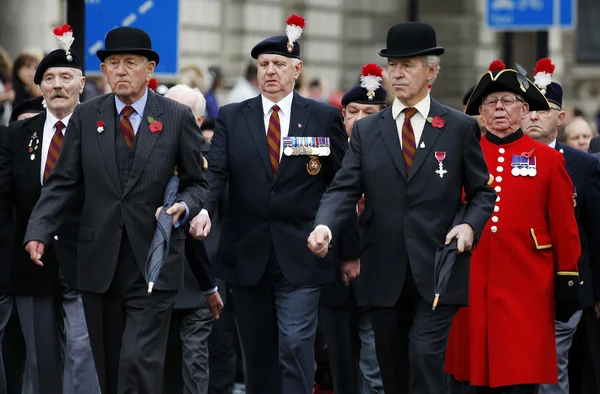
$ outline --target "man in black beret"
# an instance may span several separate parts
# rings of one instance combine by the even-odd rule
[[[301,96],[292,90],[303,69],[299,39],[305,19],[294,15],[287,19],[286,35],[267,38],[256,45],[250,53],[257,62],[260,96],[241,102],[221,107],[208,157],[209,167],[207,173],[210,191],[205,208],[193,221],[192,228],[198,238],[204,238],[210,229],[210,218],[215,214],[216,204],[223,188],[228,182],[229,194],[226,217],[220,236],[220,277],[233,284],[231,291],[247,366],[247,387],[252,394],[311,394],[315,375],[314,343],[317,324],[318,302],[322,283],[333,282],[337,264],[341,263],[336,249],[327,260],[317,259],[305,246],[322,194],[340,167],[348,144],[339,109]],[[358,251],[342,260],[356,262]],[[344,240],[339,240],[340,255],[345,251]]]
[[[314,224],[315,228],[308,240],[311,251],[321,257],[326,256],[345,223],[356,211],[356,205],[364,194],[366,216],[361,227],[361,261],[359,306],[370,306],[377,353],[386,394],[415,393],[439,394],[445,392],[444,353],[451,322],[460,305],[466,305],[468,301],[469,263],[466,257],[455,265],[445,293],[434,294],[434,265],[436,250],[441,246],[455,242],[458,253],[469,253],[492,212],[495,193],[487,184],[489,174],[478,142],[479,128],[474,119],[439,103],[430,97],[428,86],[433,83],[439,72],[439,57],[445,50],[436,45],[436,33],[430,25],[418,22],[407,22],[392,26],[388,32],[387,47],[378,53],[387,60],[388,71],[395,99],[392,107],[358,121],[354,126],[349,150],[344,159],[344,165],[323,197]],[[462,217],[455,217],[462,211],[463,191],[469,203]],[[346,273],[351,279],[358,274],[357,270]]]
[[[198,213],[206,196],[207,184],[202,171],[202,148],[204,140],[189,107],[158,95],[147,89],[160,56],[153,50],[150,37],[142,30],[131,27],[118,27],[108,32],[105,39],[105,48],[97,52],[102,71],[113,92],[88,100],[77,106],[69,123],[69,131],[65,136],[62,153],[46,183],[28,224],[24,239],[29,256],[39,267],[46,263],[45,253],[60,225],[69,220],[66,209],[72,205],[83,205],[77,243],[77,287],[81,292],[97,374],[103,394],[130,393],[156,394],[162,392],[165,353],[171,312],[176,293],[183,286],[185,229],[186,220]],[[164,266],[160,270],[151,292],[145,276],[146,264],[156,227],[156,218],[162,208],[166,186],[176,167],[180,183],[176,202],[165,211],[174,219]],[[72,202],[79,192],[83,188],[83,202],[78,204]]]
[[[522,119],[523,132],[537,141],[554,148],[563,155],[569,175],[574,186],[574,206],[581,246],[581,257],[579,261],[579,270],[582,283],[581,290],[581,310],[572,315],[568,322],[555,321],[556,349],[558,368],[558,384],[539,386],[538,394],[569,394],[569,389],[578,386],[570,384],[569,375],[580,376],[585,369],[583,356],[598,351],[596,341],[585,341],[586,346],[579,346],[576,359],[568,357],[576,332],[582,332],[581,338],[588,338],[597,332],[596,322],[600,305],[600,243],[592,241],[600,239],[600,166],[600,162],[591,155],[557,141],[558,129],[564,120],[566,114],[562,109],[563,90],[560,84],[551,80],[553,66],[549,69],[543,69],[545,64],[551,64],[548,58],[542,58],[536,65],[537,71],[533,79],[549,101],[550,109],[539,111],[529,111]],[[593,361],[589,367],[598,369],[598,363]],[[577,392],[592,392],[578,390]]]
[[[344,280],[339,268],[336,281],[323,287],[320,299],[320,321],[326,340],[335,392],[352,394],[384,392],[381,374],[375,351],[375,342],[369,307],[358,307],[358,298],[360,291],[360,277],[352,281]],[[374,63],[362,66],[361,81],[346,92],[342,98],[344,125],[349,139],[355,123],[366,116],[374,114],[385,108],[387,92],[381,84],[384,71]],[[357,206],[357,210],[359,223],[364,224],[370,216],[370,212],[364,213],[365,202],[362,197]],[[358,248],[360,244],[360,236],[352,242]],[[349,226],[356,221],[356,216],[352,216],[348,222]]]
[[[26,346],[28,373],[34,393],[56,392],[61,393],[100,392],[89,341],[87,328],[80,295],[77,290],[77,235],[81,213],[82,196],[78,193],[65,213],[67,218],[52,234],[43,267],[35,265],[23,249],[22,244],[28,221],[41,192],[61,153],[63,139],[68,132],[71,117],[85,84],[85,79],[82,75],[82,63],[77,53],[67,46],[53,51],[43,58],[36,71],[34,81],[40,88],[43,96],[22,102],[11,114],[15,119],[3,135],[0,153],[0,215],[4,216],[14,205],[16,212],[16,233],[13,243],[13,258],[1,263],[11,265],[5,294],[13,295],[15,300]],[[25,120],[15,121],[22,113],[44,111],[37,116]],[[64,361],[61,356],[61,347],[58,339],[64,326]],[[57,39],[60,43],[65,35],[72,37],[72,31],[61,32]],[[54,302],[57,298],[61,300],[60,307]],[[64,315],[64,322],[58,319]],[[42,107],[43,99],[47,108]]]
[[[30,99],[24,100],[16,106],[12,110],[10,118],[9,123],[29,118],[45,112],[46,110],[44,106],[44,97],[42,96],[32,98]]]
[[[468,89],[468,90],[463,97],[462,101],[463,107],[463,112],[467,111],[466,110],[469,99],[473,92],[475,88],[475,84]],[[486,132],[482,117],[478,114],[476,115],[472,115],[478,122],[480,128],[481,134],[482,136]]]

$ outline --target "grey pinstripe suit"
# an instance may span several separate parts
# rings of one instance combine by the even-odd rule
[[[148,394],[160,392],[169,319],[175,294],[183,285],[183,260],[175,257],[184,250],[185,234],[183,228],[173,229],[167,262],[156,283],[152,295],[147,296],[144,275],[144,266],[155,228],[155,211],[162,203],[165,187],[176,166],[180,177],[179,200],[188,204],[190,219],[201,210],[207,191],[207,184],[202,172],[202,147],[204,140],[189,108],[148,91],[147,103],[131,149],[127,150],[120,130],[114,95],[110,94],[87,101],[78,106],[72,116],[59,159],[43,190],[39,201],[32,213],[24,241],[38,240],[47,244],[63,220],[75,189],[80,184],[84,184],[85,194],[78,244],[78,289],[82,291],[94,357],[103,393],[141,392]],[[149,132],[148,116],[163,123],[163,131],[154,133]],[[103,132],[98,132],[98,121],[105,123]]]

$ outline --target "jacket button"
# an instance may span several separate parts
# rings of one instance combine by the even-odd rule
[[[58,235],[56,235],[52,238],[56,241],[60,240],[59,239]]]
[[[272,190],[270,193],[271,196],[274,196],[275,194],[274,190],[273,192]]]
[[[403,211],[407,214],[411,213],[410,212],[410,209],[406,209]]]
[[[491,230],[492,233],[496,233],[498,229],[496,226],[491,226],[490,230]]]
[[[568,282],[568,286],[571,287],[573,287],[574,283],[572,280]]]

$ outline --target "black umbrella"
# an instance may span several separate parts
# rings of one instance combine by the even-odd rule
[[[163,208],[159,214],[156,230],[153,238],[146,263],[146,277],[148,284],[148,294],[150,294],[162,268],[167,260],[170,242],[170,237],[173,224],[173,215],[165,213],[175,202],[179,186],[179,178],[174,174],[170,179],[165,189],[165,193],[163,201]]]
[[[436,251],[434,270],[434,292],[435,296],[431,310],[435,310],[441,296],[446,290],[452,271],[454,264],[458,255],[457,240],[455,237],[450,243],[439,247]],[[451,229],[457,225],[463,220],[466,209],[466,205],[463,204],[458,211],[450,228]]]

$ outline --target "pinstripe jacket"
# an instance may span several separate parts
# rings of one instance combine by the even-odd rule
[[[107,292],[116,270],[122,236],[126,232],[137,263],[143,273],[150,245],[155,229],[155,210],[162,205],[165,187],[176,166],[181,180],[178,201],[184,201],[188,205],[190,218],[195,216],[203,206],[207,191],[207,183],[202,172],[202,147],[204,139],[194,120],[190,108],[149,91],[147,102],[136,137],[137,146],[131,170],[125,183],[121,184],[116,156],[115,134],[119,132],[114,93],[92,99],[77,106],[69,123],[69,131],[65,137],[60,157],[44,188],[30,218],[24,241],[37,240],[49,244],[52,236],[64,220],[77,187],[83,183],[85,197],[78,237],[77,282],[79,290],[100,293]],[[182,255],[186,235],[183,228],[173,229],[167,264],[163,269],[154,288],[160,290],[179,290],[183,283],[183,260],[177,257]],[[149,129],[148,116],[163,124],[162,131],[153,133]],[[97,131],[100,120],[105,124],[102,132]]]

